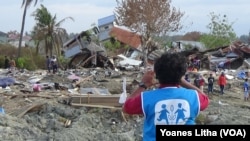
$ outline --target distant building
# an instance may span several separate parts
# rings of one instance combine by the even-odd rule
[[[0,31],[0,43],[2,44],[7,43],[8,39],[8,34],[5,33]]]
[[[115,15],[111,15],[103,18],[98,19],[98,26],[100,34],[99,32],[98,37],[99,41],[104,41],[110,39],[110,35],[109,33],[113,27],[114,27],[115,23],[116,20]]]
[[[17,32],[10,32],[9,34],[8,32],[7,39],[7,43],[15,47],[18,47],[19,46],[20,34]],[[26,35],[24,36],[23,36],[21,44],[21,47],[35,47],[35,44],[31,37],[32,36]]]

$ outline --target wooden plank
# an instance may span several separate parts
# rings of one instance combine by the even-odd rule
[[[99,105],[108,106],[121,107],[122,105],[118,103],[80,103],[82,104],[95,105]],[[73,104],[81,104],[79,103],[70,103]]]
[[[121,106],[121,104],[119,104],[119,101],[120,95],[98,95],[88,94],[90,95],[78,96],[71,96],[71,103],[74,104],[87,104],[98,105],[115,106]]]
[[[80,85],[79,84],[88,80],[90,80],[90,78],[94,75],[91,75],[85,78],[82,78],[79,80],[75,82],[76,83],[72,85],[75,87],[76,85]]]
[[[80,107],[87,107],[98,108],[102,108],[115,109],[121,110],[122,109],[121,105],[120,107],[112,106],[98,105],[92,104],[80,104],[72,103],[71,106]]]
[[[99,101],[96,101],[92,100],[91,102],[91,99],[88,103],[88,101],[81,101],[81,103],[78,101],[73,101],[70,103],[84,104],[91,104],[106,105],[110,105],[117,106],[121,104],[118,103],[118,99],[117,101],[104,101],[104,102],[97,100]]]
[[[43,103],[36,103],[38,104],[34,104],[29,107],[26,109],[21,113],[16,117],[22,118],[20,117],[22,117],[27,113],[35,109],[39,109],[45,104]]]
[[[74,97],[73,99],[72,97],[72,102],[75,103],[117,103],[119,102],[119,98],[103,97]]]
[[[73,95],[70,97],[89,97],[87,96],[92,97],[120,97],[121,94],[108,95],[104,95],[92,94],[83,94],[81,95]]]

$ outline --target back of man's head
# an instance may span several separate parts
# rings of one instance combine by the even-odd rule
[[[184,56],[179,53],[166,53],[161,56],[161,57],[157,59],[154,65],[154,69],[156,76],[156,77],[161,84],[179,84],[182,76],[184,76],[186,72],[187,67],[186,56]]]

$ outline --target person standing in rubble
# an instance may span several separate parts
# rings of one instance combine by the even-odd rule
[[[203,92],[205,83],[205,81],[202,75],[200,74],[198,74],[194,80],[194,85],[197,87]]]
[[[203,111],[208,107],[209,101],[208,97],[201,90],[185,80],[184,76],[187,70],[186,59],[184,56],[179,53],[165,53],[155,61],[154,69],[150,71],[146,71],[143,76],[138,88],[130,95],[127,98],[123,106],[123,111],[128,114],[143,114],[145,118],[143,128],[143,141],[156,141],[156,125],[166,125],[171,124],[192,125],[196,124],[195,120],[198,115],[199,111]],[[158,79],[159,85],[158,89],[150,90],[146,90],[155,84],[155,78]]]
[[[225,86],[227,83],[227,82],[224,72],[222,72],[218,79],[218,84],[220,88],[220,94],[223,95],[224,93]]]
[[[210,73],[210,76],[208,78],[208,94],[212,93],[213,95],[213,85],[215,80],[212,73]]]
[[[203,93],[204,90],[205,80],[203,76],[201,75],[199,75],[199,87]]]
[[[196,75],[196,76],[193,83],[194,83],[194,85],[198,88],[200,88],[200,79],[199,75]]]
[[[246,78],[244,83],[243,84],[244,97],[244,101],[248,101],[249,93],[249,86],[248,79]]]
[[[9,60],[7,56],[5,56],[5,69],[9,69]]]
[[[46,56],[46,66],[49,73],[51,72],[51,58],[48,56]]]
[[[57,61],[56,57],[54,56],[52,56],[51,60],[51,64],[53,72],[54,75],[56,73],[58,68]]]

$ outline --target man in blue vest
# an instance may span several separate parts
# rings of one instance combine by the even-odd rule
[[[145,118],[144,122],[143,137],[143,141],[155,141],[156,137],[156,125],[183,125],[187,124],[191,125],[195,124],[195,120],[198,115],[199,111],[205,110],[209,104],[209,100],[207,96],[198,88],[192,84],[186,81],[184,76],[187,68],[186,57],[178,53],[166,53],[157,59],[154,64],[154,71],[149,71],[145,73],[138,88],[129,96],[123,106],[123,111],[128,114],[143,114]],[[153,90],[147,89],[151,87],[155,84],[154,79],[155,78],[158,80],[159,84],[158,88]]]

